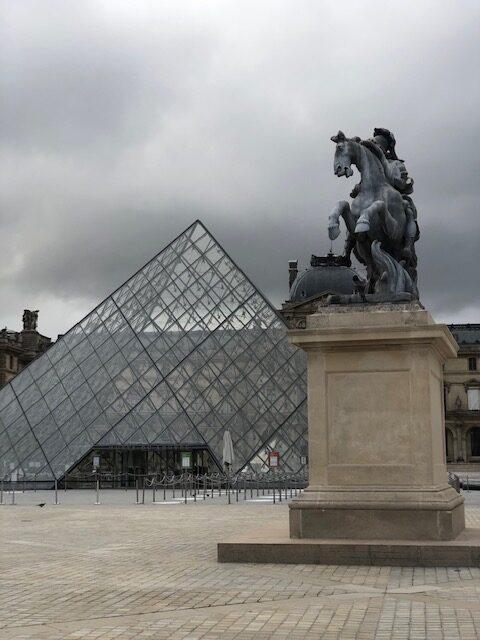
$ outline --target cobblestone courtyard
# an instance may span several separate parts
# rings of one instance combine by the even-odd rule
[[[102,505],[94,506],[92,492],[60,492],[61,505],[53,506],[51,491],[45,507],[31,506],[42,501],[44,493],[17,495],[18,506],[3,505],[0,509],[0,639],[64,640],[83,639],[243,639],[248,640],[317,638],[332,639],[475,639],[480,637],[480,568],[414,569],[405,568],[292,565],[257,565],[217,564],[215,543],[237,532],[269,522],[288,523],[287,503],[272,505],[268,496],[226,505],[224,497],[197,502],[166,504],[133,504],[134,494],[120,491],[102,495]],[[468,526],[480,526],[479,499],[475,492],[466,495]]]

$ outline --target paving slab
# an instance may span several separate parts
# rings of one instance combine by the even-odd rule
[[[0,640],[148,639],[161,640],[248,640],[321,638],[337,640],[383,638],[471,639],[480,637],[480,568],[471,567],[408,567],[291,564],[287,565],[217,563],[216,544],[225,538],[261,526],[289,527],[287,503],[273,504],[249,499],[226,504],[224,495],[196,503],[154,504],[134,505],[134,495],[102,493],[100,506],[92,504],[93,493],[77,495],[66,491],[59,506],[52,506],[52,496],[48,494],[46,507],[38,508],[31,496],[23,495],[24,504],[0,507]],[[467,519],[470,527],[480,526],[480,508],[467,498]]]

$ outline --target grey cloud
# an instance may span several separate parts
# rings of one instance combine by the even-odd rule
[[[475,264],[480,238],[478,208],[479,124],[478,41],[475,31],[480,11],[475,3],[404,2],[401,6],[376,2],[203,2],[130,2],[45,0],[8,4],[3,29],[1,64],[3,114],[0,231],[11,249],[11,260],[0,268],[0,283],[7,308],[12,286],[27,301],[41,292],[69,309],[83,305],[84,311],[115,288],[196,218],[201,218],[250,277],[277,305],[286,295],[286,260],[296,256],[306,266],[310,254],[329,251],[325,230],[327,215],[337,200],[346,197],[358,176],[347,182],[333,176],[331,135],[341,128],[349,135],[371,136],[374,126],[387,126],[396,134],[398,150],[413,176],[422,234],[419,244],[421,297],[435,312],[452,315],[469,307],[480,317],[479,287]],[[44,320],[64,332],[60,316]]]
[[[162,11],[158,17],[158,30],[153,22],[147,32],[135,31],[131,34],[123,27],[112,25],[95,10],[95,3],[50,2],[30,4],[32,12],[20,11],[6,22],[3,49],[3,117],[6,124],[4,142],[14,147],[39,152],[78,156],[80,152],[110,150],[143,141],[150,131],[152,119],[158,125],[163,115],[173,108],[210,56],[215,46],[215,38],[206,29],[204,33],[179,26],[173,38],[161,25]],[[55,11],[41,11],[44,6],[54,7]],[[15,37],[17,28],[23,38]]]

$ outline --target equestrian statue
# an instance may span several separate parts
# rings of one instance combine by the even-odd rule
[[[403,160],[398,159],[395,150],[395,139],[392,133],[386,129],[375,128],[373,139],[363,140],[357,137],[349,138],[341,131],[330,139],[336,144],[334,160],[334,175],[349,177],[353,175],[351,165],[355,165],[361,174],[361,179],[351,192],[352,202],[339,201],[329,216],[328,230],[331,241],[340,235],[340,217],[345,221],[347,233],[343,263],[350,267],[352,252],[367,271],[367,282],[362,286],[365,293],[361,299],[374,302],[418,300],[415,242],[419,237],[416,208],[410,195],[413,191],[413,181],[409,176]],[[333,296],[330,302],[359,302],[361,298],[355,296]]]

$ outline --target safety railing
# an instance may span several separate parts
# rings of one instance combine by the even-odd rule
[[[187,471],[180,474],[139,474],[130,472],[118,474],[98,471],[69,478],[65,476],[60,480],[50,480],[40,479],[35,476],[17,479],[7,478],[0,479],[0,504],[15,504],[15,495],[21,493],[51,490],[53,495],[53,504],[59,504],[59,492],[65,492],[69,489],[93,489],[95,493],[95,504],[100,504],[100,496],[103,489],[121,488],[126,492],[135,491],[135,504],[143,504],[147,503],[146,492],[151,491],[151,503],[165,502],[169,500],[186,502],[225,497],[228,504],[266,496],[270,496],[274,504],[293,498],[307,485],[307,477],[305,473],[297,474],[287,473],[277,470],[261,473],[254,472],[197,474]]]

